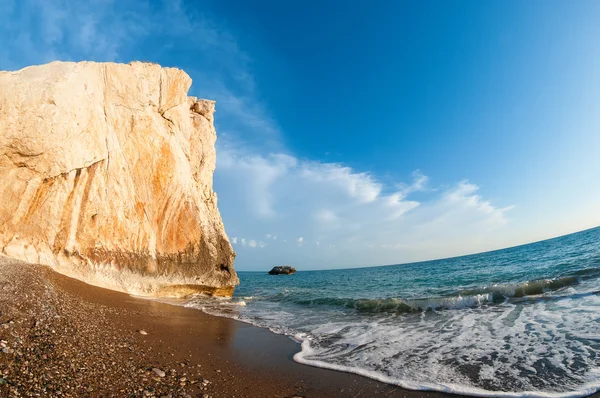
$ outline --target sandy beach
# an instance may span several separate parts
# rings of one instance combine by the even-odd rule
[[[235,320],[211,316],[195,310],[138,298],[88,285],[56,273],[47,267],[27,264],[0,256],[0,396],[87,397],[140,397],[144,396],[223,397],[438,397],[450,395],[431,392],[409,391],[355,375],[315,368],[295,363],[292,358],[299,349],[299,344],[286,337]]]

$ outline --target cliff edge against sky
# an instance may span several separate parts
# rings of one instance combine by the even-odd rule
[[[213,123],[214,102],[186,96],[192,79],[181,70],[145,63],[122,64],[85,62],[77,63],[54,62],[46,65],[29,67],[15,72],[0,72],[0,253],[23,261],[45,264],[62,273],[95,285],[139,295],[164,296],[181,296],[196,292],[228,296],[239,281],[233,265],[235,255],[225,233],[212,184],[216,158],[215,147],[216,134]]]

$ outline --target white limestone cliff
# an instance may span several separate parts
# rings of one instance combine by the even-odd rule
[[[233,264],[235,255],[225,233],[212,184],[216,158],[215,147],[216,134],[213,123],[214,102],[186,96],[191,84],[191,78],[181,70],[145,63],[118,64],[85,62],[77,63],[54,62],[46,65],[34,66],[14,72],[0,72],[0,253],[20,260],[48,265],[57,271],[95,285],[139,295],[160,296],[182,296],[196,292],[225,296],[231,295],[238,280]]]

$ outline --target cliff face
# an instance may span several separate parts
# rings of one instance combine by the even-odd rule
[[[217,136],[213,124],[214,102],[186,96],[191,84],[191,78],[181,70],[144,63],[121,64],[84,62],[80,63],[54,62],[46,65],[29,67],[16,72],[0,72],[0,252],[10,257],[51,266],[57,271],[95,285],[140,295],[179,296],[200,292],[217,295],[231,295],[238,280],[233,264],[235,255],[225,233],[212,184],[216,156],[214,144]]]

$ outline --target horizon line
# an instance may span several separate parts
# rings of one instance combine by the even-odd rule
[[[582,229],[564,234],[542,239],[496,249],[459,255],[447,257],[429,259],[409,262],[403,262],[399,263],[378,265],[349,267],[345,268],[334,268],[312,269],[306,269],[302,270],[296,269],[296,272],[334,271],[348,270],[372,268],[388,267],[393,266],[418,264],[427,262],[448,260],[465,257],[473,256],[521,247],[555,239],[600,228],[600,224],[596,226]],[[257,272],[255,273],[269,272],[264,270],[236,270],[236,272]]]

